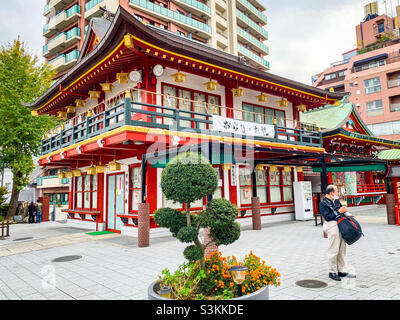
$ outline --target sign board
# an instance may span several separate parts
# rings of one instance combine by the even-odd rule
[[[224,132],[244,135],[257,136],[271,138],[275,138],[275,130],[274,125],[262,124],[244,121],[224,117],[216,115],[213,115],[213,130],[218,131]]]
[[[400,177],[400,166],[389,166],[389,170],[388,177]]]

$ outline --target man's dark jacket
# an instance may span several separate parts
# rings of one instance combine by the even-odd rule
[[[329,221],[336,220],[337,216],[341,214],[338,211],[342,205],[341,204],[339,200],[338,200],[333,201],[327,197],[324,197],[321,201],[319,205],[319,211],[326,221]]]

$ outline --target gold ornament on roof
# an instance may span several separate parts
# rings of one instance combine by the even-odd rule
[[[75,113],[77,107],[75,106],[67,106],[67,113]]]

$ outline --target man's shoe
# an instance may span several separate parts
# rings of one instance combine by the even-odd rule
[[[354,275],[348,274],[350,273],[343,272],[345,273],[339,272],[338,273],[339,277],[345,277],[352,278],[356,278],[356,276]]]
[[[341,281],[341,278],[335,273],[329,273],[329,278],[331,278],[333,280],[337,281]]]

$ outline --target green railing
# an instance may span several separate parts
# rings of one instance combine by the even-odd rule
[[[252,5],[249,1],[245,0],[237,0],[250,11],[254,14],[262,21],[266,24],[268,23],[267,17],[261,12],[257,10],[257,8]]]
[[[71,60],[78,59],[80,52],[76,49],[66,54],[65,55],[65,62],[67,63],[71,61]]]
[[[45,54],[48,50],[48,45],[47,44],[43,46],[42,49],[42,53]]]
[[[130,98],[126,98],[124,103],[121,103],[109,109],[91,117],[87,117],[86,120],[66,129],[51,137],[42,141],[41,155],[56,151],[60,149],[86,140],[125,125],[141,127],[159,128],[161,129],[179,131],[189,130],[200,133],[219,136],[230,136],[235,135],[212,130],[212,115],[203,113],[196,112],[137,102],[132,102]],[[258,140],[281,142],[292,144],[322,147],[322,137],[321,132],[308,130],[303,130],[279,126],[274,124],[275,134],[274,138],[258,137],[254,137]]]
[[[267,39],[268,39],[268,33],[264,28],[260,26],[244,14],[239,10],[237,8],[236,13],[237,11],[237,17],[238,17],[255,30],[261,34]]]
[[[43,34],[47,33],[49,29],[48,24],[47,24],[43,26]]]
[[[75,5],[67,10],[66,9],[67,17],[68,18],[73,15],[77,13],[80,14],[81,14],[81,7],[77,4]]]
[[[173,19],[190,26],[204,31],[210,34],[211,33],[211,29],[207,24],[203,23],[172,10],[162,7],[151,2],[146,0],[130,0],[130,2],[141,7],[152,11],[170,19]]]
[[[243,46],[239,44],[238,45],[238,51],[247,56],[251,58],[269,69],[270,68],[270,64],[268,61],[257,55],[248,49]]]
[[[65,33],[66,35],[66,40],[68,40],[73,37],[76,36],[80,36],[80,32],[81,32],[80,28],[76,27],[73,28]]]
[[[46,4],[45,3],[44,8],[43,14],[46,15],[47,13],[48,11],[49,13],[50,8],[49,4]]]
[[[209,14],[211,14],[211,9],[205,4],[199,1],[195,0],[178,0],[185,3],[200,10],[205,12]]]
[[[246,39],[251,43],[258,47],[268,54],[269,54],[269,47],[263,43],[241,28],[239,27],[237,27],[237,33]]]
[[[88,2],[85,5],[85,11],[87,11],[91,9],[99,4],[105,0],[92,0]]]

